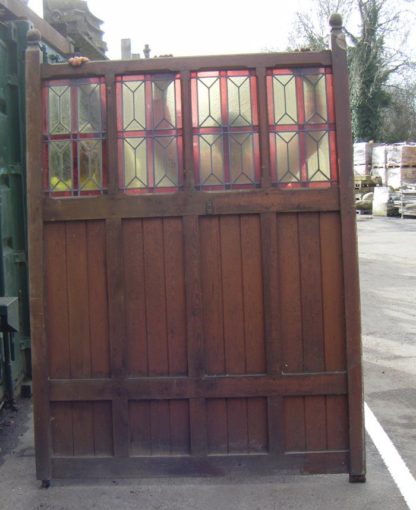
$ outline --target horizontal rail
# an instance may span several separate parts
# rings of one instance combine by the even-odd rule
[[[109,400],[122,396],[131,400],[167,399],[175,399],[198,398],[256,397],[326,395],[344,395],[347,391],[347,381],[345,372],[335,373],[324,373],[275,376],[258,375],[252,376],[220,376],[199,378],[177,377],[151,377],[129,378],[124,381],[107,379],[63,380],[50,380],[50,400],[55,401],[68,401]]]
[[[172,58],[168,57],[118,61],[99,61],[89,62],[78,67],[74,67],[67,64],[45,64],[41,66],[42,79],[65,78],[91,76],[102,76],[108,73],[124,74],[135,73],[194,71],[231,69],[244,69],[260,67],[273,68],[330,66],[332,62],[330,51],[318,52],[268,53],[237,55],[221,55]]]
[[[79,197],[59,199],[46,197],[43,204],[43,213],[44,221],[100,220],[110,217],[132,218],[203,215],[244,214],[270,212],[326,212],[339,210],[339,189],[334,187],[329,189],[279,190],[275,189],[243,191],[227,191],[219,193],[197,192],[188,193],[182,192],[169,195],[165,194],[141,195],[130,196],[121,193],[115,196]]]

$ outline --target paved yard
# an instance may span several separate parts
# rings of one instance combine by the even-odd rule
[[[313,509],[326,510],[377,509],[406,510],[406,504],[371,440],[367,439],[367,460],[368,480],[366,484],[349,484],[347,475],[308,476],[285,475],[249,478],[232,476],[219,478],[192,478],[89,481],[78,480],[61,482],[55,481],[49,490],[40,490],[35,475],[33,441],[30,410],[24,407],[19,413],[18,441],[12,452],[4,455],[0,471],[0,510],[84,510],[95,509],[186,510],[190,509],[241,510]],[[362,313],[366,401],[415,477],[416,470],[416,220],[402,220],[393,218],[375,219],[360,217],[358,221],[362,297]]]

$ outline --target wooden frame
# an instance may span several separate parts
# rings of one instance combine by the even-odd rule
[[[39,34],[32,33],[27,54],[28,180],[31,305],[37,477],[45,482],[54,477],[95,476],[130,476],[145,473],[207,473],[250,466],[259,471],[289,468],[310,472],[349,472],[351,481],[365,481],[365,469],[362,412],[362,395],[358,276],[353,196],[350,133],[346,60],[340,23],[333,22],[332,52],[226,56],[115,62],[94,62],[75,69],[66,64],[40,65]],[[313,67],[332,66],[336,123],[339,185],[320,189],[281,189],[271,186],[267,116],[266,69],[280,67]],[[211,69],[254,69],[257,75],[261,166],[261,188],[241,191],[200,192],[194,190],[190,72]],[[117,130],[116,74],[179,72],[182,82],[185,189],[176,193],[129,196],[118,189]],[[102,196],[65,198],[46,196],[42,189],[41,86],[45,80],[103,76],[106,81],[108,189]],[[58,262],[66,264],[65,292],[54,294],[61,277]],[[145,320],[149,343],[141,345],[135,332]],[[75,434],[86,423],[91,444],[80,443]],[[145,301],[144,319],[134,318]],[[216,425],[223,419],[228,440]],[[70,433],[64,428],[69,416],[72,426]],[[78,288],[69,278],[79,282],[89,280]],[[168,430],[163,428],[163,417],[168,417]],[[80,314],[75,324],[70,318]]]

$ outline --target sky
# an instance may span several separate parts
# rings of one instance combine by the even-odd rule
[[[104,21],[102,28],[105,33],[104,39],[108,46],[107,56],[112,59],[120,58],[121,38],[131,38],[132,52],[143,54],[144,45],[149,44],[152,56],[171,54],[175,56],[262,52],[270,50],[283,51],[288,47],[288,36],[292,30],[296,12],[313,10],[314,0],[206,0],[202,1],[190,0],[117,0],[113,2],[102,0],[88,0],[88,5],[92,13]],[[414,11],[416,21],[416,0],[393,0],[394,4],[405,4],[406,8]],[[42,16],[42,0],[29,0],[29,7]],[[414,29],[410,46],[416,47],[416,31]]]
[[[161,0],[157,1],[119,0],[113,2],[102,0],[88,0],[88,5],[92,13],[104,21],[102,27],[108,47],[107,55],[111,58],[120,58],[120,39],[129,37],[132,42],[132,53],[143,53],[144,44],[149,44],[153,55],[173,54],[174,56],[258,52],[266,50],[284,50],[287,46],[287,38],[296,11],[306,4],[310,4],[310,0],[207,0],[198,2],[194,0]],[[29,6],[38,14],[42,15],[42,0],[29,0]]]

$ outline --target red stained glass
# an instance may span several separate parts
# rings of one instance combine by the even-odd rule
[[[182,135],[181,91],[179,75],[166,74],[118,76],[116,87],[118,113],[117,118],[119,170],[119,186],[126,193],[171,192],[180,190],[183,186]]]
[[[267,74],[268,113],[270,140],[270,160],[273,183],[283,188],[306,187],[328,187],[337,183],[337,165],[335,135],[335,122],[332,73],[330,68],[297,68],[295,69],[279,69],[269,70]]]
[[[106,136],[106,107],[105,86],[103,78],[91,78],[75,80],[53,80],[45,83],[43,93],[44,121],[43,127],[44,153],[44,173],[43,182],[45,191],[52,197],[65,197],[102,194],[106,188],[107,182],[105,154],[103,150]]]
[[[260,177],[257,90],[257,84],[254,72],[237,70],[233,71],[221,71],[195,72],[191,74],[192,108],[194,160],[195,168],[195,181],[197,188],[204,190],[227,189],[241,189],[257,187],[260,183]]]

